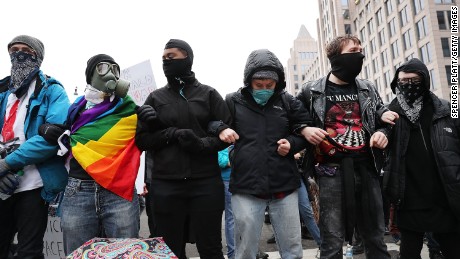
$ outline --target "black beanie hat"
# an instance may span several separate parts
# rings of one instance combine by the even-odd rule
[[[178,39],[170,39],[166,44],[164,49],[177,48],[179,48],[187,52],[187,55],[193,65],[193,58],[194,58],[192,49],[188,43],[182,40]]]
[[[118,65],[112,57],[108,55],[104,54],[98,54],[92,57],[87,61],[87,65],[85,73],[86,77],[86,80],[87,84],[90,84],[92,75],[97,64],[101,62],[108,62],[112,64],[116,64]]]

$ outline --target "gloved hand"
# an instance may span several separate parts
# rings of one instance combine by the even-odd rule
[[[189,129],[179,129],[175,131],[175,135],[180,145],[186,150],[190,152],[202,151],[204,145],[203,141],[195,134],[193,130]]]
[[[70,128],[66,125],[62,124],[54,124],[46,123],[39,126],[39,135],[43,137],[48,143],[55,145],[57,145],[57,141],[60,136],[67,130]]]
[[[9,165],[8,165],[4,159],[0,159],[0,177],[2,177],[8,173],[9,173],[11,169]]]
[[[136,110],[137,116],[138,114],[138,119],[149,124],[150,124],[154,123],[157,117],[156,111],[155,110],[152,106],[148,105],[142,105],[142,106],[137,108]]]
[[[8,173],[2,177],[0,177],[0,192],[8,195],[12,195],[19,185],[19,178],[17,174],[10,172]]]

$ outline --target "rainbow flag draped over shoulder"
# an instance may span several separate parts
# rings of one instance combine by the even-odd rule
[[[71,154],[88,174],[100,185],[127,200],[132,201],[135,181],[140,163],[140,151],[135,144],[135,135],[137,120],[137,116],[135,112],[135,103],[128,95],[124,98],[117,98],[113,101],[107,100],[81,113],[78,117],[72,124],[70,139],[71,150]],[[84,98],[78,98],[74,104],[76,111],[79,111],[85,106],[87,102]]]

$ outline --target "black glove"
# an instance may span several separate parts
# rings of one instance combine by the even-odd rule
[[[61,124],[54,124],[44,123],[46,124],[42,124],[39,128],[39,135],[43,137],[48,143],[55,145],[57,145],[57,141],[60,136],[69,128],[67,125]]]
[[[154,123],[157,117],[155,109],[152,106],[148,105],[144,105],[136,109],[136,112],[138,116],[138,119],[149,124],[150,124]]]
[[[0,177],[2,177],[10,172],[11,168],[10,167],[6,162],[4,159],[0,159]]]
[[[12,195],[19,185],[19,177],[17,174],[9,172],[9,173],[0,178],[0,192],[8,195]]]
[[[183,148],[188,151],[191,152],[201,151],[203,148],[204,144],[202,140],[195,134],[193,130],[189,129],[179,129],[175,131],[175,135],[179,143],[182,147]]]

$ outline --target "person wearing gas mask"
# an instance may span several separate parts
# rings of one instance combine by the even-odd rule
[[[1,149],[11,144],[19,146],[17,149],[1,153],[0,166],[0,258],[7,258],[11,243],[17,232],[17,258],[44,258],[43,251],[43,239],[48,221],[48,205],[65,187],[67,180],[67,172],[64,165],[64,160],[56,155],[57,150],[56,146],[50,144],[38,135],[39,126],[45,123],[63,123],[66,118],[62,111],[69,108],[70,103],[64,87],[54,78],[44,74],[40,67],[44,58],[44,45],[39,39],[26,35],[21,35],[14,38],[8,45],[8,50],[12,64],[10,76],[0,80],[0,142],[9,144],[1,145]]]
[[[61,225],[63,233],[64,250],[67,255],[85,242],[95,237],[120,238],[138,238],[139,226],[139,208],[138,197],[134,186],[140,162],[140,152],[136,145],[134,139],[137,121],[136,106],[134,102],[128,94],[129,82],[120,78],[120,68],[113,58],[104,54],[98,54],[88,60],[85,73],[87,85],[84,96],[78,97],[68,110],[66,125],[45,124],[40,128],[40,132],[50,143],[61,145],[61,151],[68,149],[67,158],[67,164],[69,171],[69,178],[61,205]]]
[[[187,42],[177,39],[171,39],[166,44],[163,54],[163,68],[168,84],[152,92],[138,111],[139,118],[135,141],[141,150],[149,150],[154,162],[154,169],[151,175],[151,186],[148,194],[153,202],[152,208],[156,229],[155,236],[163,236],[166,243],[179,258],[185,258],[185,248],[190,228],[195,239],[200,258],[223,258],[221,238],[221,223],[224,206],[224,186],[220,177],[220,169],[218,163],[218,151],[228,146],[216,136],[211,136],[206,132],[209,121],[220,121],[220,127],[217,127],[217,132],[221,132],[230,122],[231,116],[222,97],[214,88],[200,83],[191,70],[194,58],[192,49]]]
[[[391,200],[397,207],[397,217],[398,227],[401,233],[400,258],[405,259],[419,258],[423,243],[424,232],[433,232],[433,236],[439,244],[444,258],[458,258],[460,251],[460,180],[459,176],[460,168],[460,119],[450,117],[450,103],[438,97],[430,91],[430,75],[426,65],[419,60],[415,58],[402,64],[397,70],[391,85],[391,89],[396,96],[389,105],[389,109],[398,113],[400,118],[391,130],[391,140],[388,150],[388,163],[385,167],[385,179],[384,186]]]
[[[343,254],[342,247],[344,239],[351,243],[355,224],[362,236],[366,252],[366,258],[378,259],[390,257],[383,239],[384,233],[383,208],[379,180],[383,157],[382,150],[387,144],[386,130],[399,115],[385,108],[378,93],[373,84],[368,81],[356,78],[361,70],[364,57],[360,40],[352,35],[335,37],[325,49],[331,64],[331,72],[321,79],[306,83],[297,97],[302,101],[311,114],[314,121],[300,132],[310,144],[305,158],[304,169],[310,175],[314,175],[319,179],[320,197],[320,220],[319,225],[321,237],[320,258],[342,258]]]

